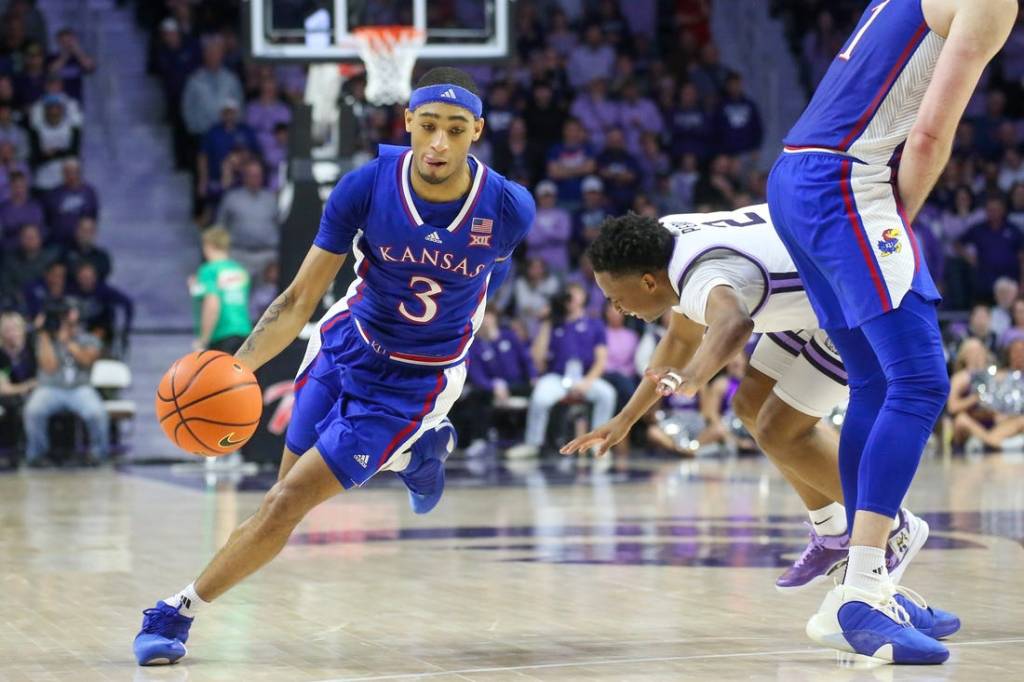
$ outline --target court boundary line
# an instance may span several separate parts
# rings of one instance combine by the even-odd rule
[[[804,649],[729,653],[662,657],[640,657],[617,659],[603,659],[515,666],[505,666],[408,673],[389,674],[359,677],[329,678],[318,682],[351,682],[375,680],[390,680],[437,677],[448,675],[463,675],[477,673],[494,673],[588,666],[617,665],[636,663],[649,663],[753,657],[768,657],[793,654],[821,654],[826,653],[839,654],[843,653],[830,649],[812,647]],[[976,646],[1024,643],[1024,638],[1000,640],[983,640],[964,642],[944,642],[948,646],[953,647]],[[887,665],[879,660],[878,665]]]

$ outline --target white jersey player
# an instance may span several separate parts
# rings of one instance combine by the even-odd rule
[[[795,592],[827,578],[841,567],[848,538],[837,461],[837,437],[820,419],[847,398],[846,374],[842,361],[818,322],[790,256],[774,231],[766,204],[718,213],[673,215],[658,220],[632,214],[606,221],[589,251],[598,283],[612,304],[623,312],[653,321],[672,309],[670,326],[651,359],[650,381],[643,381],[622,411],[608,423],[566,445],[562,452],[568,454],[596,446],[600,455],[627,436],[632,426],[668,391],[695,395],[745,346],[753,332],[762,334],[750,359],[750,366],[733,400],[733,408],[758,443],[802,498],[811,519],[811,540],[802,556],[775,583],[781,592]],[[906,542],[893,542],[894,574],[901,575],[910,557]]]

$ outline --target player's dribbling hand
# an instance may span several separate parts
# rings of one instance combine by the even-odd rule
[[[658,393],[664,397],[670,396],[676,393],[689,397],[695,397],[703,385],[700,381],[685,369],[679,370],[668,368],[649,369],[644,372],[645,379],[652,381],[656,384]]]
[[[594,448],[596,456],[600,457],[605,455],[609,449],[626,438],[632,425],[623,422],[617,418],[613,418],[611,421],[569,442],[560,449],[560,454],[569,455],[585,452],[588,448]]]

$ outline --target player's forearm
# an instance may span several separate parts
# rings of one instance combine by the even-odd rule
[[[651,357],[649,367],[653,368],[668,367],[682,367],[690,361],[696,350],[696,346],[673,338],[670,334],[666,334],[658,343]],[[638,421],[653,407],[660,401],[662,396],[658,392],[656,384],[652,381],[643,379],[619,415],[623,419],[629,420],[630,424],[634,424]]]
[[[287,290],[278,296],[263,314],[235,357],[245,366],[254,371],[278,354],[293,341],[309,319],[315,307],[302,303],[294,293]]]
[[[747,316],[736,315],[724,319],[708,328],[708,332],[700,346],[687,367],[687,373],[693,377],[698,385],[705,385],[738,353],[743,350],[753,330],[754,322]]]
[[[204,347],[209,345],[216,323],[220,313],[219,306],[219,301],[214,297],[207,297],[202,306],[200,320],[200,327],[198,339]]]
[[[939,140],[922,133],[912,131],[911,135],[908,139],[901,158],[898,174],[898,189],[907,220],[913,222],[941,174],[950,156],[952,141]]]

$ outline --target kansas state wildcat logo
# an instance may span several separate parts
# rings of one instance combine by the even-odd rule
[[[883,257],[900,252],[901,246],[899,239],[901,234],[899,229],[895,228],[890,228],[882,231],[882,239],[876,243]]]

